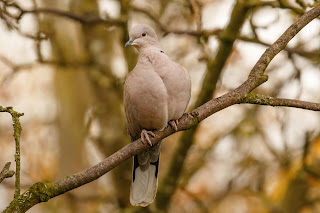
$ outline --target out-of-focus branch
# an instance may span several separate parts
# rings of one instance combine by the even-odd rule
[[[301,49],[295,48],[285,47],[285,49],[283,49],[289,53],[292,53],[297,54],[304,57],[311,58],[320,58],[320,51],[306,51]],[[271,45],[258,39],[259,38],[252,38],[244,36],[239,36],[238,39],[244,41],[259,44],[270,47]]]
[[[6,25],[9,29],[14,29],[18,32],[17,33],[27,38],[29,38],[38,41],[44,40],[48,38],[48,36],[44,33],[39,33],[36,35],[34,35],[21,31],[18,25],[19,22],[23,15],[22,10],[18,4],[17,4],[13,1],[2,0],[1,2],[0,0],[0,20],[3,20]]]
[[[6,178],[12,177],[15,173],[14,171],[10,170],[9,170],[11,163],[12,162],[7,162],[2,170],[0,174],[0,183]]]
[[[312,140],[311,139],[310,133],[307,133],[305,136],[305,143],[303,148],[302,165],[302,169],[310,175],[316,178],[320,179],[320,173],[318,168],[320,167],[316,166],[314,166],[311,162],[311,164],[307,162],[307,159],[309,155],[313,155],[310,152],[310,151],[312,148],[313,143],[319,139],[319,136]]]
[[[20,159],[20,137],[22,129],[21,126],[19,118],[25,114],[14,111],[12,107],[5,107],[0,106],[0,112],[6,112],[10,113],[12,117],[14,134],[15,144],[15,156],[16,168],[15,175],[16,179],[15,184],[15,189],[14,198],[17,198],[20,194],[20,172],[21,168]]]
[[[12,73],[17,72],[21,70],[28,69],[32,68],[38,65],[39,65],[39,64],[31,62],[30,63],[16,64],[12,61],[10,60],[6,57],[2,55],[0,55],[0,63],[2,63],[11,70]],[[40,62],[43,63],[47,63],[45,62]]]
[[[14,20],[18,21],[26,14],[30,13],[37,14],[41,14],[41,13],[54,15],[67,18],[81,23],[89,25],[102,24],[123,26],[125,23],[124,21],[117,19],[105,19],[98,17],[94,17],[76,14],[70,12],[57,9],[47,8],[43,8],[25,9],[21,8],[18,4],[11,4],[13,3],[7,5],[8,7],[12,7],[18,10],[18,14],[13,15],[6,11],[5,14]],[[220,36],[222,31],[221,29],[203,30],[200,29],[196,30],[170,29],[160,22],[159,19],[150,9],[138,7],[131,4],[130,8],[132,11],[144,14],[154,21],[165,34],[171,33],[179,35],[188,35],[198,37]],[[284,49],[290,53],[295,53],[307,57],[319,57],[320,53],[319,51],[306,51],[295,48],[289,48],[287,47]],[[269,5],[275,7],[280,7],[279,1],[274,1],[266,2],[257,0],[247,1],[246,6],[249,7],[260,6],[264,6]],[[18,32],[20,34],[25,37],[36,40],[43,40],[48,39],[48,35],[41,33],[37,35],[32,35],[25,33],[18,29],[18,27],[13,24],[10,24],[11,28],[15,28]],[[256,38],[251,38],[243,36],[239,36],[238,39],[245,41],[257,43],[267,46],[271,45],[263,42]],[[287,1],[281,1],[282,7],[289,6],[284,3]],[[299,14],[301,14],[303,10],[299,10]],[[10,23],[8,20],[5,21]]]
[[[79,22],[83,24],[88,24],[92,25],[99,24],[116,25],[120,25],[124,23],[123,22],[119,20],[115,19],[107,18],[109,19],[103,19],[99,17],[93,17],[80,15],[72,13],[68,11],[59,10],[59,9],[46,8],[42,8],[30,9],[31,10],[25,9],[21,9],[20,7],[21,12],[20,16],[17,18],[19,18],[25,14],[32,13],[37,14],[41,13],[50,14],[63,17]]]
[[[103,19],[99,17],[86,16],[82,15],[75,14],[68,11],[58,10],[60,9],[46,8],[42,8],[24,9],[19,5],[16,3],[12,1],[2,1],[1,7],[0,10],[0,14],[4,14],[17,22],[26,14],[49,14],[67,18],[81,23],[84,24],[88,24],[92,25],[99,24],[116,25],[120,25],[124,23],[123,22],[119,20],[115,19],[107,18],[109,19]],[[8,12],[7,8],[14,8],[16,12],[12,13]]]
[[[305,8],[301,8],[293,5],[291,1],[287,0],[279,0],[280,6],[282,8],[287,8],[293,11],[298,14],[303,14],[305,12]]]
[[[63,61],[47,60],[41,60],[33,62],[29,62],[18,64],[17,64],[10,60],[6,57],[2,55],[0,55],[0,63],[4,64],[6,67],[10,69],[10,73],[7,74],[0,83],[0,85],[10,78],[14,74],[21,71],[30,69],[41,66],[46,65],[54,66],[62,68],[70,68],[70,67],[75,68],[75,70],[85,71],[82,69],[76,69],[79,68],[88,66],[92,67],[93,65],[90,61],[78,62],[67,62]]]
[[[157,24],[161,31],[167,34],[170,33],[181,35],[187,35],[199,37],[202,36],[209,36],[218,35],[221,31],[221,29],[205,30],[198,31],[190,30],[174,29],[170,29],[160,22],[160,20],[158,16],[154,15],[155,14],[152,10],[145,8],[137,7],[133,5],[130,6],[130,7],[132,11],[136,12],[141,13],[147,16]]]
[[[141,13],[147,16],[152,20],[159,26],[160,30],[166,34],[170,33],[180,35],[187,35],[195,37],[204,37],[215,36],[219,37],[224,36],[224,39],[228,39],[233,40],[238,39],[243,41],[255,43],[259,44],[270,47],[272,45],[262,41],[256,37],[252,38],[245,36],[228,34],[230,35],[222,35],[223,30],[218,28],[217,29],[207,30],[202,29],[194,30],[173,29],[169,29],[166,25],[161,23],[159,17],[155,15],[155,14],[152,10],[131,5],[130,7],[132,11],[136,12]],[[288,53],[292,53],[297,54],[304,57],[311,58],[320,58],[320,51],[306,51],[301,49],[295,48],[286,47],[285,49]],[[280,7],[279,1],[266,1],[268,2],[257,0],[253,0],[245,3],[246,7],[266,6],[269,5],[275,7]]]
[[[320,103],[315,103],[297,100],[271,97],[266,95],[249,93],[246,98],[241,101],[241,103],[246,103],[264,105],[272,106],[276,106],[291,107],[305,109],[315,111],[320,111]]]

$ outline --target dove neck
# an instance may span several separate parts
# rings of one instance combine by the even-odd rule
[[[154,52],[158,52],[162,50],[161,49],[160,45],[154,45],[150,46],[145,46],[147,47],[141,46],[138,48],[136,49],[139,51],[139,55],[146,55],[150,54]]]

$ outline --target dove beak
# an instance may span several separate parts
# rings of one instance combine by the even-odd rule
[[[134,40],[133,38],[128,39],[130,40],[125,44],[125,48],[126,47],[133,44]]]

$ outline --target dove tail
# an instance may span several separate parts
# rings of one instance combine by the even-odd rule
[[[135,206],[140,206],[145,207],[151,203],[152,203],[156,195],[158,183],[158,176],[159,156],[154,162],[150,161],[145,164],[146,165],[141,165],[139,164],[137,154],[134,158],[133,174],[132,179],[130,194],[130,203]]]

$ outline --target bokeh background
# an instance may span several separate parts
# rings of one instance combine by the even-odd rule
[[[172,59],[187,68],[192,78],[192,96],[187,112],[213,97],[221,95],[237,87],[246,80],[251,69],[265,49],[271,44],[304,12],[320,2],[309,0],[151,0],[99,0],[18,0],[14,2],[20,7],[8,6],[9,1],[0,0],[0,107],[13,106],[16,111],[26,113],[21,119],[23,129],[21,138],[22,192],[37,181],[51,182],[80,171],[94,165],[130,142],[126,129],[122,101],[123,85],[127,74],[136,65],[137,53],[133,47],[124,48],[129,29],[137,23],[150,24],[158,34],[163,50]],[[299,212],[303,213],[320,212],[320,113],[299,109],[250,105],[236,105],[223,110],[209,117],[192,130],[177,133],[165,139],[162,147],[158,195],[154,203],[148,208],[131,207],[129,203],[129,193],[131,177],[131,160],[127,161],[96,181],[35,206],[28,212],[69,213],[132,212],[199,212],[236,213]],[[305,27],[271,63],[266,72],[270,79],[254,92],[272,96],[320,103],[320,22],[319,17]],[[0,113],[0,167],[10,160],[14,169],[14,143],[11,116],[7,113]],[[0,210],[4,209],[14,197],[14,177],[0,183]],[[44,11],[24,13],[17,22],[19,7],[26,11],[48,8]],[[210,79],[209,84],[204,84],[206,79]],[[82,17],[78,21],[73,17]],[[65,11],[58,14],[54,11]]]

